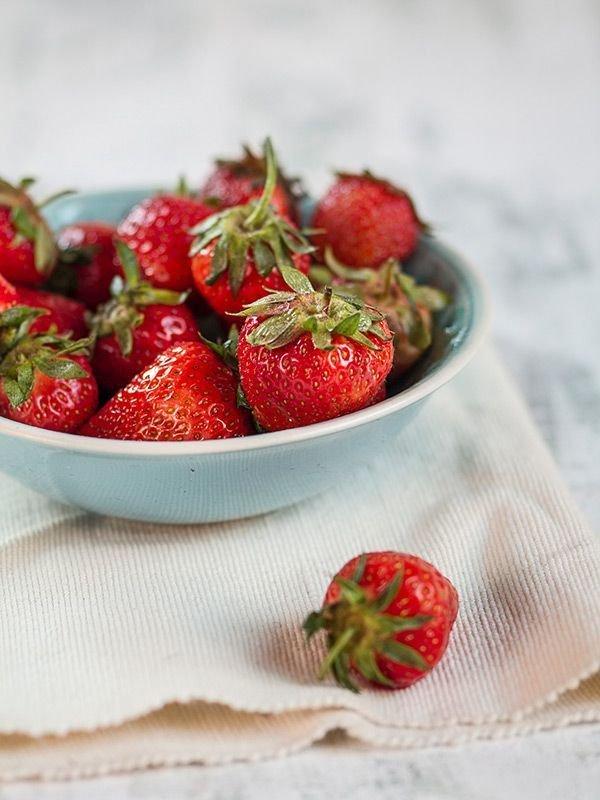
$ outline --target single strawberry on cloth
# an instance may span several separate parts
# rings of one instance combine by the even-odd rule
[[[0,620],[0,778],[76,776],[148,766],[281,756],[306,746],[336,727],[368,743],[402,748],[452,744],[479,737],[495,737],[600,720],[600,546],[579,516],[506,373],[489,348],[455,381],[433,397],[418,419],[375,464],[365,465],[359,452],[344,485],[305,504],[252,520],[183,528],[154,526],[93,517],[49,502],[1,477]],[[319,606],[330,578],[341,565],[360,552],[387,549],[410,551],[435,564],[455,584],[462,602],[447,653],[433,672],[407,691],[367,690],[357,695],[314,677],[324,651],[319,636],[306,643],[300,627],[308,611]]]

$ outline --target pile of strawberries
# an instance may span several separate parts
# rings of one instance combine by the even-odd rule
[[[340,174],[317,206],[310,229],[300,229],[298,183],[278,173],[273,147],[268,139],[260,157],[247,150],[239,161],[218,161],[202,188],[193,194],[182,181],[174,193],[159,193],[142,201],[115,227],[95,220],[71,224],[54,235],[43,216],[44,204],[32,201],[29,178],[16,185],[0,180],[0,416],[51,430],[104,438],[177,441],[227,438],[303,426],[356,411],[385,398],[386,384],[410,368],[431,343],[432,315],[448,301],[443,292],[417,283],[400,266],[414,252],[423,226],[407,193],[370,174]]]

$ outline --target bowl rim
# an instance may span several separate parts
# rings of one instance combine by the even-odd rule
[[[433,237],[427,237],[428,244],[452,260],[452,265],[465,279],[472,298],[470,324],[464,337],[437,370],[396,395],[367,408],[339,417],[303,427],[228,439],[175,442],[149,442],[133,440],[102,439],[46,430],[0,417],[0,433],[15,439],[57,449],[102,456],[149,457],[195,456],[251,451],[297,443],[328,436],[368,424],[419,402],[450,381],[470,362],[488,333],[491,323],[491,306],[489,289],[481,274],[463,256]],[[110,190],[84,193],[88,195],[112,194]],[[125,189],[115,191],[132,192],[137,190]]]

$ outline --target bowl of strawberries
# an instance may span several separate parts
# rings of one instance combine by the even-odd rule
[[[393,443],[426,399],[465,366],[483,338],[489,312],[480,278],[462,259],[434,238],[406,192],[370,173],[338,173],[329,191],[315,204],[279,168],[269,139],[259,156],[246,148],[240,160],[218,160],[202,187],[192,192],[182,180],[172,192],[146,188],[63,195],[35,203],[29,178],[16,185],[0,179],[0,469],[24,484],[59,501],[98,513],[154,522],[193,523],[248,517],[299,502],[345,479],[350,463],[360,467]]]

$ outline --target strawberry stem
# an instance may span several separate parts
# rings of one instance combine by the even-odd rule
[[[390,615],[384,613],[398,593],[404,581],[404,572],[400,569],[378,595],[372,596],[355,580],[336,576],[335,581],[341,589],[338,601],[323,606],[319,611],[313,612],[305,620],[304,629],[308,638],[321,629],[328,633],[327,643],[329,650],[319,668],[318,677],[321,681],[330,670],[338,684],[353,691],[359,691],[349,677],[349,670],[353,669],[368,681],[385,686],[394,685],[382,672],[377,662],[377,656],[383,656],[393,661],[424,672],[431,668],[419,652],[410,646],[396,639],[396,635],[404,631],[418,629],[432,620],[431,616],[419,615],[408,617]],[[354,576],[361,580],[364,573],[365,561],[358,560]]]
[[[341,636],[339,636],[321,664],[318,673],[318,679],[322,681],[332,667],[334,663],[349,644],[351,640],[358,631],[354,628],[350,627],[345,630]]]
[[[260,199],[252,212],[247,218],[244,223],[245,229],[251,229],[260,227],[265,220],[277,180],[277,163],[271,139],[268,136],[264,144],[264,155],[266,163],[266,175],[265,184]]]

